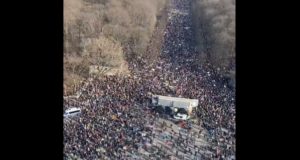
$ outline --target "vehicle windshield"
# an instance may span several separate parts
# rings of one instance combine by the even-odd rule
[[[81,112],[78,110],[76,111],[69,112],[69,114],[77,113]]]

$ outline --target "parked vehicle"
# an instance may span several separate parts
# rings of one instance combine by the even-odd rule
[[[67,109],[64,114],[64,117],[69,117],[77,115],[81,113],[81,109],[79,108],[72,107],[72,108]]]

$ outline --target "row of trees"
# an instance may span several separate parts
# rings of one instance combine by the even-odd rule
[[[235,0],[194,0],[193,3],[192,14],[193,12],[193,20],[195,27],[195,31],[197,44],[197,48],[200,52],[200,63],[208,61],[213,64],[214,67],[221,69],[221,73],[229,77],[235,82]]]
[[[126,67],[125,57],[128,55],[135,55],[144,54],[156,25],[157,17],[162,9],[163,9],[167,0],[64,0],[64,80],[66,88],[73,88],[74,84],[87,77],[89,72],[88,71],[89,66],[96,65],[113,68],[120,68],[125,69]]]

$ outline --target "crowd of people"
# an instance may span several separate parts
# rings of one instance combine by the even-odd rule
[[[206,149],[212,153],[210,157],[200,156],[203,158],[216,158],[227,159],[235,157],[235,90],[229,88],[222,77],[207,64],[203,65],[195,63],[198,54],[193,47],[193,43],[192,22],[190,12],[191,3],[190,0],[171,0],[172,5],[169,13],[169,21],[166,27],[162,52],[157,61],[147,61],[147,59],[141,58],[131,59],[128,64],[131,74],[127,76],[104,76],[100,78],[94,78],[84,81],[78,92],[81,95],[76,99],[65,98],[64,103],[64,110],[71,107],[78,107],[82,109],[82,114],[78,117],[64,119],[64,155],[65,159],[71,159],[77,157],[84,159],[132,159],[133,155],[138,155],[139,149],[153,143],[155,136],[154,131],[148,126],[153,126],[159,115],[149,109],[152,94],[198,99],[199,105],[195,113],[201,122],[200,125],[208,131],[207,139],[210,145]],[[161,149],[157,148],[153,155],[149,157],[163,159],[168,159],[168,154]],[[180,138],[173,141],[181,142]]]

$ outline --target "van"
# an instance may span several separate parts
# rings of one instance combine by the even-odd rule
[[[174,118],[180,120],[186,120],[190,118],[187,114],[178,113],[174,115]]]
[[[77,115],[81,113],[81,109],[79,108],[72,107],[74,108],[70,108],[65,111],[64,116],[64,117],[68,117]]]

